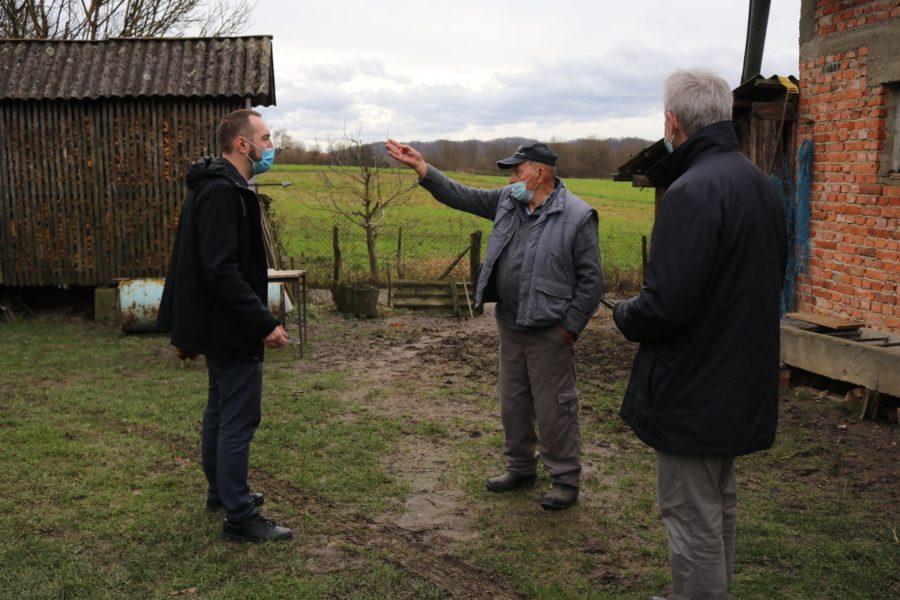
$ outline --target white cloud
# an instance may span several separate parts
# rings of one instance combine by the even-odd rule
[[[360,127],[366,140],[382,139],[386,133],[401,139],[462,139],[518,136],[545,139],[636,136],[654,138],[661,134],[661,85],[665,75],[676,67],[701,66],[717,71],[736,88],[742,66],[748,3],[695,0],[677,2],[635,0],[625,3],[567,0],[551,3],[525,0],[509,5],[470,0],[420,2],[344,0],[303,4],[302,11],[286,0],[261,0],[255,13],[252,32],[274,34],[277,106],[263,110],[270,127],[287,129],[295,138],[308,142],[339,138],[345,127],[355,131]],[[799,0],[772,3],[762,74],[797,74]]]

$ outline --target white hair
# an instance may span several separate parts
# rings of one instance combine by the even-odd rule
[[[711,124],[732,119],[733,95],[726,81],[711,71],[700,69],[678,70],[667,76],[664,85],[664,108],[675,115],[681,128],[688,137]]]

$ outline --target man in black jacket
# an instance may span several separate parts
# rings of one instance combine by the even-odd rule
[[[620,414],[640,439],[656,450],[659,506],[668,531],[674,598],[727,598],[733,572],[736,502],[734,457],[772,447],[775,438],[778,404],[779,330],[779,296],[786,263],[786,236],[783,206],[769,178],[742,154],[731,120],[733,98],[726,82],[708,71],[676,71],[664,82],[665,140],[671,154],[648,174],[656,186],[667,187],[653,230],[649,261],[641,294],[615,306],[615,324],[629,340],[641,342]]]
[[[275,155],[269,131],[257,111],[239,110],[226,115],[218,127],[217,137],[221,158],[203,157],[190,167],[185,181],[189,190],[181,214],[158,317],[159,329],[171,332],[171,340],[180,358],[205,355],[209,378],[209,393],[203,419],[202,464],[208,482],[207,511],[226,510],[223,532],[227,538],[240,541],[288,540],[292,531],[261,517],[256,508],[265,501],[262,494],[250,491],[248,480],[250,442],[260,422],[264,347],[281,348],[288,342],[284,329],[267,308],[267,269],[258,198],[246,181],[269,168]]]

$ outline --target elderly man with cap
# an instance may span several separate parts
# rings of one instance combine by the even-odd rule
[[[499,168],[510,171],[509,185],[496,189],[471,188],[457,183],[426,162],[420,153],[408,145],[388,139],[386,149],[393,158],[417,171],[419,183],[443,204],[492,220],[493,229],[476,287],[475,306],[495,300],[500,339],[500,404],[505,436],[504,450],[508,469],[503,475],[486,480],[489,491],[504,492],[535,484],[537,467],[535,421],[540,435],[540,457],[553,483],[540,502],[545,509],[565,509],[576,502],[580,485],[580,435],[574,363],[574,343],[599,305],[603,287],[598,238],[598,212],[569,191],[556,174],[557,155],[543,142],[520,146],[513,156],[496,162]]]

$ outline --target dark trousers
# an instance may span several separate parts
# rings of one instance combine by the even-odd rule
[[[235,523],[251,518],[256,514],[256,509],[250,501],[250,491],[248,479],[250,444],[261,419],[262,363],[218,358],[207,356],[206,361],[209,378],[208,402],[203,417],[202,445],[201,452],[203,469],[208,482],[208,500],[219,500],[225,508],[228,520]]]
[[[562,334],[558,325],[534,331],[517,331],[498,323],[500,331],[500,393],[501,415],[505,434],[504,453],[508,461],[508,470],[528,475],[535,474],[537,464],[535,451],[538,440],[535,430],[535,424],[540,435],[540,457],[553,482],[579,486],[581,470],[580,455],[580,435],[573,346]]]

